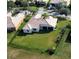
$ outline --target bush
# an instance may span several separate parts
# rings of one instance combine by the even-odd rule
[[[71,10],[71,4],[69,4],[68,8]]]
[[[55,42],[56,43],[58,44],[60,41],[61,36],[58,36]]]
[[[28,3],[23,1],[22,3],[21,1],[21,6],[23,7],[27,7],[28,5]]]
[[[53,5],[57,8],[55,9],[59,9],[58,10],[62,8],[66,8],[68,6],[64,3],[57,3],[59,4],[55,4]]]
[[[49,48],[45,51],[50,55],[54,54],[55,50],[55,46],[52,50],[52,48]]]
[[[71,24],[68,24],[66,27],[70,29],[71,29]]]

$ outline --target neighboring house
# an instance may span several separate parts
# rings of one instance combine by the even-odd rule
[[[46,19],[43,19],[42,15],[40,14],[36,14],[38,15],[33,16],[29,21],[23,28],[23,32],[26,33],[39,32],[40,30],[43,31],[48,31],[49,30],[50,31],[55,29],[57,22],[57,18],[54,18],[50,16],[46,17]]]
[[[53,4],[57,3],[55,4],[60,3],[66,3],[66,5],[69,5],[71,0],[51,0],[50,3],[55,3]]]
[[[16,0],[7,0],[10,1],[16,2]]]
[[[25,13],[23,14],[28,15],[33,14],[29,11],[27,10],[20,10],[20,13]]]
[[[43,2],[47,3],[49,0],[34,0],[36,1]]]
[[[10,31],[18,30],[19,27],[23,21],[25,17],[26,16],[22,13],[20,13],[14,16],[13,17],[8,15],[7,18],[7,30]]]

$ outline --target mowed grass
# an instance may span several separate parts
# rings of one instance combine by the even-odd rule
[[[7,34],[7,40],[8,38],[7,43],[12,39],[12,38],[15,34],[16,31],[8,33]]]
[[[23,36],[22,34],[22,36],[16,35],[16,36],[11,44],[15,45],[17,47],[23,48],[22,47],[26,49],[37,50],[43,51],[49,48],[52,48],[56,46],[55,40],[57,36],[61,30],[60,29],[64,26],[68,24],[70,22],[67,20],[65,20],[63,21],[58,22],[57,27],[58,28],[54,31],[52,31],[48,33],[39,33],[27,34]]]
[[[29,50],[18,49],[10,47],[8,47],[8,59],[71,59],[71,47],[70,43],[64,43],[63,46],[64,44],[63,48],[61,48],[60,52],[59,50],[59,55],[50,55],[52,56],[45,54],[41,54],[37,52],[27,51]]]

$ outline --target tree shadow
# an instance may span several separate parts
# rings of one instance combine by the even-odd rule
[[[27,34],[23,33],[23,30],[19,30],[17,35],[20,36],[27,36],[25,35]]]
[[[50,31],[43,31],[41,30],[38,32],[26,33],[23,32],[23,30],[20,30],[17,35],[19,36],[23,36],[36,34],[44,34],[52,32]]]
[[[12,43],[18,32],[15,32],[14,36],[12,37],[8,44],[8,45]]]
[[[16,30],[7,30],[7,33],[11,33],[15,31]]]
[[[44,34],[52,32],[48,30],[46,30],[48,31],[39,30],[41,31],[37,32],[37,34]]]
[[[69,32],[68,36],[65,42],[70,43],[71,43],[71,32]]]

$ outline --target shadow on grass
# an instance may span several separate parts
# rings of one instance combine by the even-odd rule
[[[29,21],[30,20],[25,20],[23,21],[27,23]]]
[[[69,32],[68,36],[65,42],[70,43],[71,43],[71,32]]]
[[[12,43],[18,32],[15,32],[14,36],[12,38],[9,42],[8,45]]]
[[[11,33],[15,31],[16,30],[7,30],[7,33]]]
[[[25,35],[27,34],[23,33],[23,30],[19,30],[17,35],[20,36],[27,36]]]
[[[46,49],[35,48],[31,48],[29,45],[29,47],[16,44],[12,43],[9,45],[7,45],[14,48],[27,50],[29,51],[33,51],[41,53],[46,53],[44,52],[48,49],[44,48]]]
[[[36,34],[44,34],[52,32],[50,31],[42,31],[29,33],[24,33],[23,30],[20,30],[18,34],[17,35],[19,36],[23,36]]]

